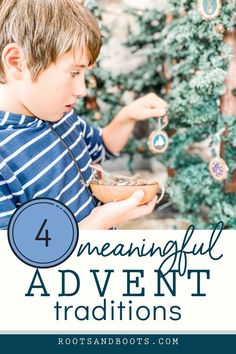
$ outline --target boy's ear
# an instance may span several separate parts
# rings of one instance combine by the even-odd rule
[[[11,77],[17,80],[21,80],[23,76],[23,72],[25,68],[25,62],[23,54],[21,48],[15,43],[10,43],[3,49],[2,56],[2,62],[3,62],[6,75],[9,79]]]

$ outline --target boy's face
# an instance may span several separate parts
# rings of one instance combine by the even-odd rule
[[[35,82],[32,82],[31,76],[29,70],[26,69],[20,84],[18,96],[26,115],[36,116],[42,119],[54,122],[59,120],[63,115],[64,112],[70,112],[78,97],[83,97],[86,95],[85,78],[85,71],[89,64],[89,60],[86,54],[77,53],[77,62],[75,63],[73,52],[68,52],[58,59],[56,63],[51,64],[45,71],[40,74]]]

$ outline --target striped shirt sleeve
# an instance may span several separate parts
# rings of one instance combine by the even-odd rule
[[[86,144],[91,158],[94,163],[100,163],[106,160],[119,156],[119,154],[112,153],[109,149],[107,149],[103,141],[102,136],[102,130],[101,128],[97,128],[91,125],[83,119],[80,116],[80,122],[83,135]]]
[[[16,207],[13,201],[10,190],[8,189],[7,184],[1,184],[0,187],[0,229],[7,229],[10,217],[12,216],[16,208]],[[4,182],[4,180],[0,173],[0,182]]]

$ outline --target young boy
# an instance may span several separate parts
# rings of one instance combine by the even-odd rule
[[[91,163],[100,163],[105,159],[115,156],[125,145],[134,127],[136,121],[164,115],[166,110],[166,103],[154,94],[150,94],[123,108],[110,124],[102,130],[93,127],[74,113],[73,107],[77,99],[86,95],[85,81],[85,72],[95,61],[100,51],[101,39],[97,23],[92,14],[75,0],[2,0],[0,7],[0,186],[0,229],[6,229],[10,219],[17,207],[34,198],[47,197],[59,200],[71,209],[79,223],[80,228],[89,229],[107,229],[131,219],[150,213],[155,205],[156,197],[146,205],[138,206],[143,195],[142,191],[138,191],[126,200],[98,206],[87,185],[92,176]]]

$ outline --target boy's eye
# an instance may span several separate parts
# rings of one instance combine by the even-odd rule
[[[72,72],[71,75],[73,78],[80,74],[80,71],[76,71],[78,72]]]

